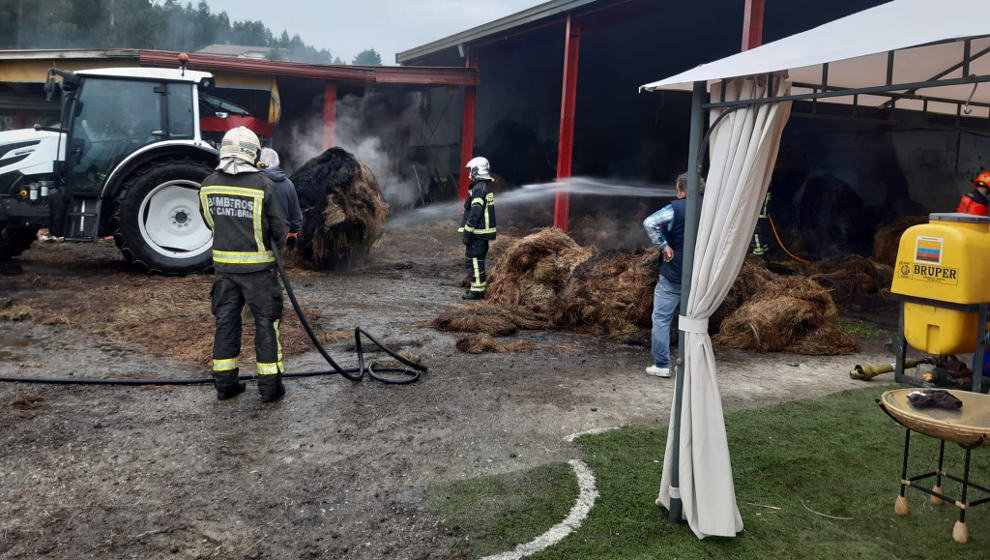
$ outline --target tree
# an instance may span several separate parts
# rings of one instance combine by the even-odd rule
[[[328,50],[316,48],[285,32],[276,37],[262,21],[231,21],[226,11],[212,12],[206,0],[0,0],[0,49],[76,48],[152,48],[192,52],[211,44],[224,41],[242,45],[272,47],[271,58],[316,63],[340,62]]]
[[[353,65],[372,66],[382,66],[381,55],[373,48],[358,53],[353,60]]]

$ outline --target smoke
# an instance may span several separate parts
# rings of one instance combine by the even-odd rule
[[[409,141],[412,134],[422,126],[421,107],[423,100],[422,92],[388,93],[370,90],[363,96],[348,94],[337,102],[334,138],[334,145],[350,152],[373,172],[387,202],[394,208],[410,208],[422,200],[427,193],[430,179],[427,167],[409,161]],[[288,142],[291,153],[303,162],[323,152],[322,110],[313,109],[311,117],[304,119],[291,129]]]

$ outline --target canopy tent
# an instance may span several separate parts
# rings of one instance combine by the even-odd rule
[[[705,203],[699,208],[699,173],[689,173],[682,284],[681,302],[679,364],[658,504],[667,507],[672,522],[685,520],[698,537],[735,535],[744,528],[736,505],[728,448],[707,323],[710,316],[724,298],[742,264],[776,158],[781,134],[793,101],[818,101],[986,118],[990,117],[990,84],[979,85],[990,80],[990,0],[896,0],[780,40],[639,87],[641,91],[689,89],[693,90],[688,168],[701,170],[703,110],[710,109],[712,145]]]
[[[701,81],[710,83],[729,78],[786,71],[792,83],[793,100],[818,100],[838,103],[886,106],[893,100],[897,108],[954,114],[968,99],[972,117],[990,117],[990,87],[973,87],[990,79],[990,2],[983,0],[895,0],[789,37],[700,66],[662,80],[642,85],[639,90],[690,90],[692,83]]]

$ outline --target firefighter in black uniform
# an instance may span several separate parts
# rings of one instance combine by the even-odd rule
[[[487,287],[487,279],[485,261],[490,241],[496,239],[496,225],[494,205],[494,195],[490,189],[493,179],[489,173],[489,161],[483,157],[475,157],[467,163],[466,167],[469,171],[471,182],[469,193],[464,204],[464,211],[458,231],[463,234],[463,242],[466,247],[465,256],[466,266],[471,279],[470,287],[461,299],[477,300],[483,297]]]
[[[245,390],[245,384],[238,381],[239,370],[237,361],[241,345],[241,311],[246,301],[251,310],[255,321],[255,345],[259,391],[262,403],[278,401],[286,393],[281,378],[283,372],[282,351],[279,335],[279,325],[282,315],[282,288],[278,282],[274,254],[271,247],[272,239],[282,248],[288,230],[282,209],[276,201],[274,188],[259,172],[255,164],[261,147],[257,136],[247,128],[237,127],[227,132],[221,142],[220,163],[215,172],[204,180],[200,192],[201,213],[214,234],[213,253],[215,279],[211,293],[212,311],[216,321],[213,355],[213,371],[218,401],[236,396]]]

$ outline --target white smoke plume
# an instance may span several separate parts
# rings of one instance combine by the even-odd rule
[[[410,92],[403,95],[399,106],[380,92],[369,91],[363,96],[347,95],[337,101],[334,145],[351,153],[373,172],[387,202],[394,208],[408,208],[414,206],[426,193],[429,187],[429,175],[425,167],[419,168],[408,159],[409,139],[423,126],[420,114],[421,92]],[[322,109],[316,109],[312,117],[293,127],[290,133],[289,145],[301,164],[323,151]]]

